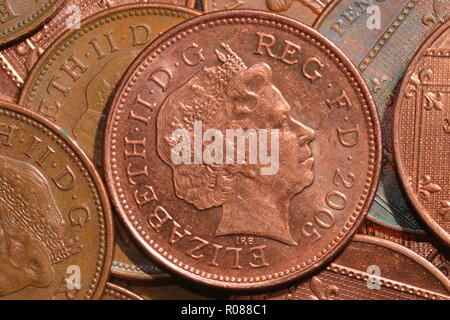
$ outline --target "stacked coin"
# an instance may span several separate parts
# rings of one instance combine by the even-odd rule
[[[348,0],[168,1],[126,0],[108,1],[64,0],[31,1],[0,0],[0,299],[92,299],[115,300],[169,299],[405,299],[450,299],[450,75],[450,3],[445,0],[402,0],[366,2]]]

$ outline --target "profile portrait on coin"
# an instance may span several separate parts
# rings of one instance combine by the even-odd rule
[[[65,240],[65,222],[60,211],[57,206],[47,180],[35,167],[25,162],[0,155],[0,289],[0,296],[16,292],[30,286],[41,288],[49,286],[53,280],[54,274],[53,265],[60,263],[68,258],[71,254],[70,246]]]
[[[222,49],[214,50],[220,65],[205,68],[193,75],[187,82],[170,94],[163,103],[157,117],[157,152],[164,162],[171,167],[176,195],[200,210],[222,207],[220,221],[215,232],[215,236],[235,235],[240,234],[262,236],[291,246],[298,244],[290,233],[288,212],[291,199],[313,183],[313,169],[314,161],[309,144],[314,138],[314,130],[291,117],[291,107],[281,92],[272,82],[272,68],[265,63],[257,63],[248,68],[240,57],[226,44],[222,43]],[[277,129],[279,133],[279,160],[277,173],[271,174],[260,174],[261,164],[229,164],[225,163],[221,164],[174,164],[171,157],[171,150],[176,143],[172,136],[173,131],[181,128],[192,132],[195,121],[201,121],[204,131],[215,128],[225,133],[228,129]]]

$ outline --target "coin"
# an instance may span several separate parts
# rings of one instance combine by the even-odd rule
[[[128,290],[113,283],[108,282],[104,291],[102,295],[101,300],[144,300],[143,298],[132,292]]]
[[[25,107],[37,112],[48,119],[55,122],[64,129],[67,135],[73,137],[97,166],[101,167],[103,134],[107,102],[122,74],[142,49],[160,33],[193,16],[198,15],[197,11],[165,4],[138,4],[108,10],[92,17],[82,23],[81,29],[66,33],[48,49],[38,62],[29,76],[23,90],[20,100]],[[146,257],[139,257],[140,252],[131,246],[116,247],[115,251],[113,270],[117,270],[118,265],[126,269],[119,273],[124,276],[140,278],[150,276],[134,271],[141,267],[145,267],[155,273],[155,269]],[[137,266],[129,263],[137,259],[143,264]]]
[[[426,259],[430,262],[449,279],[450,277],[450,249],[444,245],[436,238],[429,234],[419,234],[407,233],[385,228],[370,221],[365,220],[362,225],[358,233],[384,239],[404,246],[418,254]]]
[[[101,0],[95,1],[75,0],[65,1],[63,6],[53,18],[49,21],[37,32],[26,39],[15,45],[5,49],[0,55],[0,65],[2,65],[2,56],[10,65],[15,72],[11,76],[11,80],[20,88],[22,87],[31,70],[45,50],[53,44],[61,35],[69,30],[77,29],[78,25],[77,22],[85,20],[94,15],[114,8],[129,4],[146,4],[154,1],[146,0]],[[191,0],[165,0],[160,0],[157,2],[174,2],[182,4],[193,9],[193,4]]]
[[[158,268],[152,262],[135,244],[131,236],[128,231],[124,229],[119,221],[116,219],[116,242],[111,270],[111,273],[115,276],[128,279],[153,280],[168,277],[169,275]]]
[[[250,296],[236,296],[235,299],[303,300],[446,300],[450,299],[450,280],[446,278],[429,262],[412,251],[392,242],[368,236],[356,235],[352,241],[332,263],[320,272],[308,279],[297,283],[286,288],[273,292]]]
[[[38,28],[60,8],[64,2],[64,0],[45,0],[41,1],[31,0],[0,0],[0,45],[10,42],[26,35]]]
[[[314,30],[292,19],[262,11],[244,10],[232,10],[213,13],[192,19],[168,31],[145,50],[129,69],[117,89],[106,126],[104,147],[105,173],[110,192],[123,220],[149,254],[170,269],[186,277],[209,285],[241,289],[266,287],[284,282],[305,274],[331,259],[357,229],[370,203],[378,178],[381,149],[377,115],[371,97],[352,64],[328,41]],[[217,148],[202,159],[202,152],[195,152],[196,163],[189,164],[192,155],[191,144],[187,141],[185,161],[172,160],[177,139],[172,139],[173,130],[180,129],[189,138],[195,125],[197,148],[202,148],[202,131],[214,132],[217,137]],[[223,161],[224,134],[235,134],[234,129],[260,137],[259,148],[253,143],[247,150],[236,151],[242,155],[258,150],[261,162],[229,156]],[[231,138],[227,138],[230,155],[236,152]],[[268,148],[269,134],[273,158],[267,160]],[[213,154],[223,156],[208,162]]]
[[[437,236],[450,247],[450,102],[450,22],[449,20],[427,39],[408,68],[401,86],[395,108],[394,123],[394,148],[397,167],[403,186],[410,201],[423,220]]]
[[[111,264],[113,244],[111,210],[106,191],[93,165],[75,143],[64,135],[61,130],[43,118],[15,105],[2,101],[0,107],[0,208],[0,263],[2,272],[0,274],[0,297],[6,299],[94,299],[99,298],[107,280]]]
[[[318,16],[332,0],[265,0],[267,1],[259,0],[203,0],[203,7],[205,12],[213,12],[221,10],[242,9],[256,9],[268,11],[285,15],[300,21],[309,25],[312,25]]]
[[[229,298],[229,295],[224,293],[223,291],[212,290],[203,286],[193,286],[192,283],[188,283],[176,278],[168,278],[150,282],[134,281],[113,278],[110,281],[139,295],[143,300],[208,300],[219,299],[221,300]]]
[[[10,100],[17,101],[20,94],[20,88],[16,85],[16,81],[14,81],[16,72],[10,65],[8,61],[4,57],[0,50],[0,84],[1,82],[0,90],[0,94],[9,98],[6,100]]]
[[[393,100],[398,84],[414,54],[426,37],[447,18],[450,11],[450,1],[430,0],[423,1],[413,0],[369,1],[340,0],[332,3],[315,23],[315,27],[338,46],[358,68],[374,96],[380,116],[383,135],[383,165],[380,184],[373,204],[367,217],[372,221],[395,230],[413,233],[424,233],[423,228],[415,213],[410,207],[401,190],[393,159],[392,132],[394,107]]]

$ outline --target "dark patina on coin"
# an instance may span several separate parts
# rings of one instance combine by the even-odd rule
[[[116,92],[105,133],[104,166],[108,185],[116,206],[128,228],[150,255],[167,267],[184,276],[206,284],[230,288],[257,288],[279,284],[310,272],[331,259],[356,231],[370,204],[378,179],[381,151],[380,134],[377,115],[372,98],[355,68],[335,46],[314,30],[292,19],[260,11],[236,10],[213,13],[192,19],[168,31],[141,54],[124,77]],[[241,146],[252,143],[248,150],[239,153],[232,139],[223,138],[226,134],[244,131],[250,136],[241,137]],[[201,139],[203,134],[215,136],[215,147]],[[228,143],[231,151],[224,161],[223,149]],[[255,148],[259,150],[258,161],[251,157]],[[249,161],[240,161],[235,151]],[[188,142],[194,130],[196,136]]]

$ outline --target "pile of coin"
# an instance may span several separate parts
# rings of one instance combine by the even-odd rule
[[[0,0],[0,299],[101,299],[112,300],[173,299],[450,299],[450,2],[446,0],[394,0],[390,1],[314,0],[169,0],[164,3],[141,0]]]

